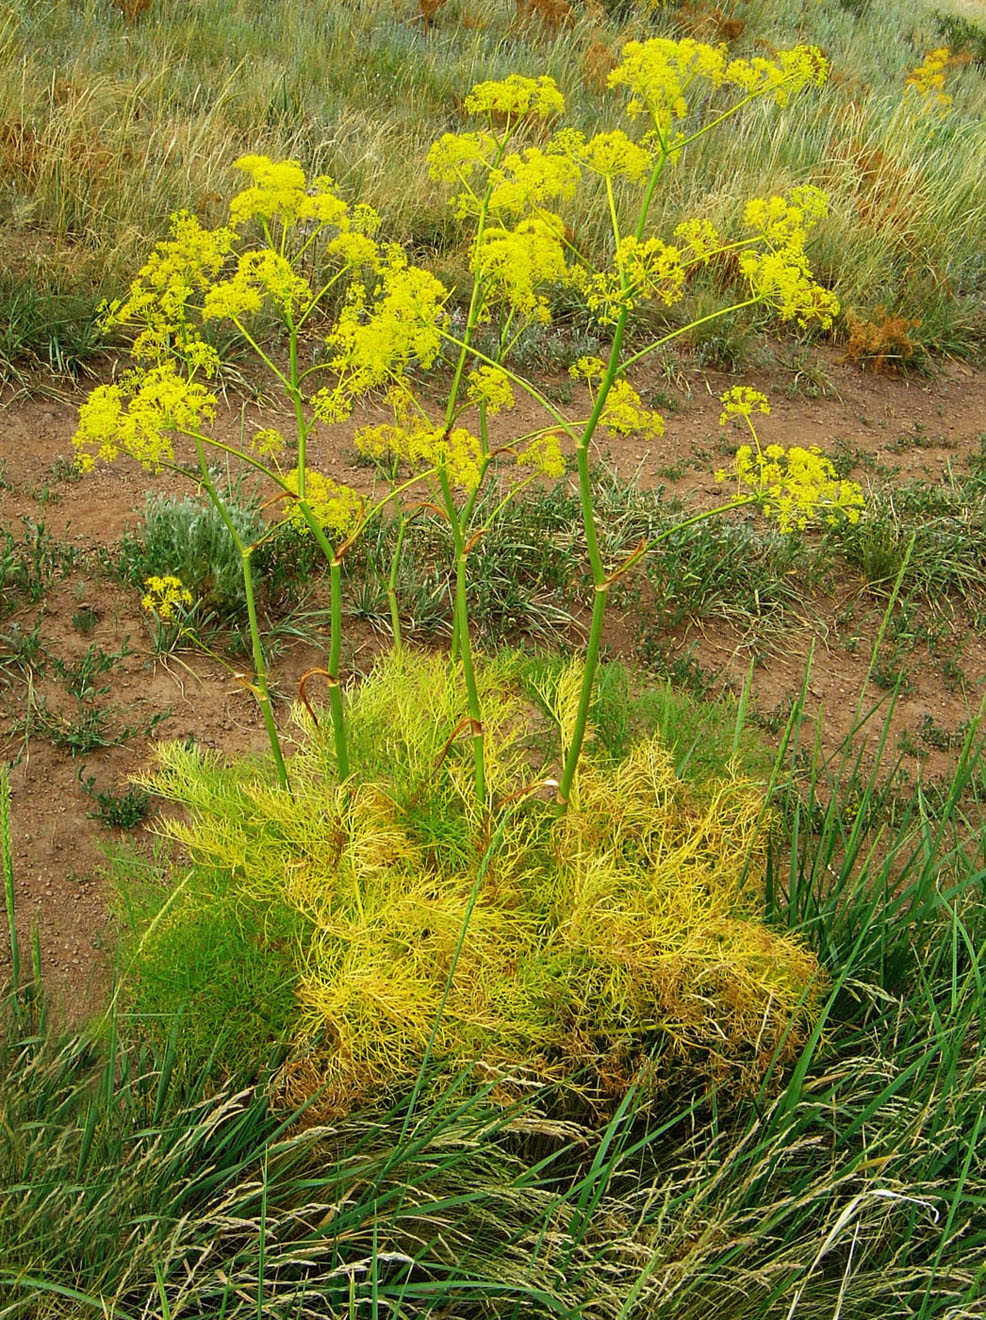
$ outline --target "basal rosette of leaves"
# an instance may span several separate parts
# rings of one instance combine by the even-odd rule
[[[636,1082],[653,1091],[674,1079],[755,1089],[772,1060],[792,1058],[812,1022],[821,981],[815,959],[794,937],[767,928],[760,919],[768,817],[761,789],[735,772],[699,785],[680,780],[659,737],[643,740],[616,766],[590,747],[569,811],[559,817],[543,787],[549,771],[532,763],[530,704],[519,687],[516,657],[478,666],[479,691],[487,713],[487,774],[495,805],[489,815],[475,806],[467,743],[445,744],[444,732],[460,707],[457,677],[445,658],[403,654],[384,658],[353,695],[349,718],[354,750],[366,771],[342,785],[335,776],[332,744],[305,713],[291,768],[293,797],[280,791],[268,766],[233,764],[178,743],[163,746],[146,786],[186,809],[186,818],[169,817],[164,827],[190,853],[192,870],[227,876],[220,891],[197,892],[189,877],[139,931],[132,994],[139,1015],[155,965],[181,977],[188,922],[210,922],[209,903],[250,909],[258,940],[276,939],[297,999],[290,1032],[298,1067],[288,1064],[284,1080],[296,1100],[310,1080],[322,1113],[342,1113],[361,1100],[410,1087],[426,1054],[454,1069],[475,1063],[477,1080],[502,1077],[505,1088],[563,1082],[605,1109]],[[574,727],[582,670],[576,661],[544,695],[563,745]]]
[[[232,200],[227,224],[208,230],[189,212],[180,213],[123,298],[106,309],[103,325],[131,328],[133,368],[115,384],[97,387],[81,410],[75,441],[81,468],[125,454],[151,469],[178,467],[222,510],[206,458],[234,456],[269,482],[272,517],[305,525],[330,565],[331,623],[325,667],[337,765],[344,779],[351,770],[341,674],[342,558],[374,517],[409,517],[426,502],[448,517],[455,552],[453,653],[461,668],[464,710],[471,729],[475,798],[488,808],[487,739],[470,639],[467,559],[484,530],[478,496],[485,484],[498,479],[506,500],[541,473],[558,476],[565,446],[575,457],[594,595],[579,711],[559,783],[560,806],[572,801],[609,586],[629,565],[605,564],[598,543],[588,452],[597,434],[659,434],[664,419],[643,406],[625,372],[689,327],[672,330],[626,353],[627,319],[646,302],[669,308],[681,299],[691,271],[727,255],[747,283],[732,308],[761,305],[783,320],[825,328],[839,309],[835,294],[815,280],[806,251],[812,229],[826,213],[825,193],[810,184],[748,202],[727,234],[699,215],[665,237],[650,232],[649,209],[667,168],[679,165],[690,144],[756,98],[785,102],[825,80],[827,65],[818,50],[804,45],[769,58],[730,59],[723,47],[659,38],[628,42],[608,81],[627,123],[588,138],[564,122],[564,98],[550,78],[511,77],[477,84],[464,104],[478,126],[435,142],[426,166],[470,231],[469,256],[473,280],[464,323],[450,316],[448,288],[379,234],[379,218],[367,207],[344,200],[328,177],[309,177],[298,163],[248,154],[236,163],[250,181]],[[517,340],[530,325],[550,321],[555,297],[562,290],[576,293],[609,340],[609,351],[586,371],[591,397],[584,417],[564,413],[512,364]],[[239,446],[222,443],[213,434],[219,357],[210,336],[214,324],[231,329],[282,393],[294,425],[289,438],[266,426]],[[386,400],[393,421],[361,431],[356,442],[378,466],[381,490],[367,499],[309,465],[310,441],[319,428],[346,420],[364,399]],[[832,511],[829,487],[807,490],[822,469],[797,459],[745,484],[723,509],[757,504],[768,517],[785,508],[788,473],[798,481],[797,509]],[[290,784],[268,689],[266,655],[253,604],[251,555],[229,523],[243,563],[258,698],[284,790]],[[565,225],[564,208],[579,188],[596,189],[612,223],[609,253],[582,253]],[[491,441],[489,417],[510,410],[521,393],[541,405],[544,420],[500,445]],[[441,401],[419,387],[420,368],[444,370],[448,386]],[[400,647],[400,619],[393,611],[394,642]]]

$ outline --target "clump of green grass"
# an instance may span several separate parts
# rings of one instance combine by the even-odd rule
[[[961,479],[952,473],[940,482],[914,481],[876,492],[866,516],[856,525],[831,529],[825,540],[861,571],[872,586],[888,590],[905,562],[903,588],[933,602],[949,596],[976,607],[982,603],[986,589],[986,563],[981,550],[986,529],[986,484],[977,471]]]

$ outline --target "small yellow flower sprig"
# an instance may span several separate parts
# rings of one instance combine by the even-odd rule
[[[166,360],[154,366],[126,373],[118,384],[99,386],[94,389],[80,409],[78,426],[72,442],[76,452],[76,465],[83,473],[92,471],[97,461],[112,462],[123,452],[153,473],[175,462],[174,433],[193,433],[216,418],[217,397],[204,386],[182,374],[175,362]]]
[[[146,592],[141,601],[142,608],[166,623],[178,623],[180,614],[194,602],[191,593],[176,575],[152,575],[145,579]]]
[[[776,195],[749,201],[744,210],[744,223],[755,234],[756,246],[739,254],[738,262],[755,298],[769,304],[782,320],[796,320],[804,329],[814,322],[827,329],[840,310],[837,296],[816,281],[811,271],[805,248],[806,239],[811,230],[828,212],[828,199],[823,190],[811,185],[794,187],[787,197]]]
[[[229,661],[205,642],[188,622],[194,596],[176,575],[151,575],[145,579],[145,593],[141,601],[142,608],[169,631],[158,628],[158,646],[163,649],[162,640],[166,635],[171,645],[175,638],[181,639],[213,660],[229,673],[236,683],[247,690],[260,702],[265,693],[245,675],[234,668]]]
[[[285,493],[296,497],[289,505],[287,520],[303,535],[312,536],[312,521],[320,527],[325,535],[337,544],[345,540],[363,522],[366,512],[366,501],[358,492],[333,480],[317,470],[309,468],[305,474],[304,495],[307,511],[303,510],[298,499],[302,476],[299,468],[295,467],[284,476]]]
[[[946,46],[928,52],[923,62],[909,73],[905,81],[906,88],[921,98],[924,104],[943,114],[949,110],[953,101],[953,96],[945,91],[945,72],[951,61],[951,49]]]
[[[832,526],[844,518],[851,523],[858,523],[864,504],[863,492],[858,484],[838,477],[830,460],[816,447],[793,446],[787,449],[775,443],[762,448],[751,416],[754,411],[769,415],[770,409],[766,396],[748,387],[738,386],[721,395],[723,406],[719,424],[725,425],[734,417],[742,418],[750,431],[754,443],[740,446],[735,455],[732,475],[736,480],[738,497],[747,496],[765,516],[776,522],[781,532],[806,529],[810,522],[820,519]],[[720,470],[716,475],[717,481],[726,481],[731,474]]]
[[[623,237],[616,246],[611,267],[596,271],[584,265],[573,264],[570,282],[582,293],[586,306],[600,325],[615,325],[622,314],[630,312],[646,301],[659,301],[669,308],[682,299],[690,272],[699,265],[707,266],[718,254],[733,253],[751,291],[747,304],[766,303],[782,321],[796,320],[804,329],[813,323],[827,329],[840,309],[837,296],[815,280],[805,248],[809,233],[828,212],[828,200],[822,189],[809,185],[794,188],[787,194],[749,200],[742,217],[748,235],[731,241],[703,217],[680,222],[675,231],[676,244],[667,244],[658,238]]]

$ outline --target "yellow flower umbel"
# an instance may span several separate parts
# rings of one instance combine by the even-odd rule
[[[770,305],[782,320],[796,319],[803,328],[814,322],[827,329],[840,309],[837,296],[814,280],[805,250],[807,234],[828,213],[828,198],[821,189],[808,185],[792,189],[787,197],[778,195],[748,201],[744,211],[744,223],[755,235],[754,246],[740,253],[738,262],[754,296]]]
[[[776,444],[761,447],[752,419],[755,410],[768,415],[770,408],[765,395],[742,385],[722,394],[723,411],[719,423],[724,425],[733,417],[740,417],[746,422],[755,443],[741,446],[735,455],[733,471],[739,496],[747,494],[766,516],[777,522],[780,531],[802,530],[818,518],[833,526],[843,517],[853,524],[859,520],[864,501],[862,491],[858,484],[838,477],[830,460],[816,447],[793,446],[788,449]],[[724,481],[729,474],[722,470],[716,474],[717,480]]]
[[[142,608],[167,623],[174,623],[187,607],[191,606],[193,598],[191,592],[186,588],[178,577],[173,575],[151,575],[145,581],[146,592],[141,601]]]
[[[615,324],[621,312],[633,310],[640,302],[648,300],[659,301],[669,308],[682,298],[686,274],[680,249],[666,244],[656,237],[641,240],[627,235],[617,246],[612,267],[608,270],[592,271],[576,268],[571,281],[582,291],[586,305],[601,325]]]
[[[515,457],[516,464],[521,467],[530,467],[555,481],[564,475],[566,468],[559,437],[554,431],[533,438],[524,450],[516,452]]]
[[[514,228],[489,225],[473,248],[473,266],[482,279],[483,296],[482,313],[487,316],[494,305],[501,304],[530,322],[550,323],[551,315],[546,290],[551,283],[565,283],[570,276],[565,257],[564,224],[558,216],[549,211],[520,220]]]
[[[656,439],[664,434],[665,423],[662,415],[646,407],[633,387],[624,379],[614,381],[609,390],[598,422],[612,433],[623,437],[636,434],[648,439]],[[593,357],[582,357],[568,370],[573,379],[586,381],[594,401],[597,393],[595,386],[605,375],[605,366],[600,359]]]
[[[308,468],[305,474],[304,501],[318,525],[329,538],[342,540],[357,528],[364,517],[365,505],[362,496],[352,488],[341,485],[316,470]],[[288,516],[292,524],[304,534],[311,534],[311,527],[298,502],[292,501]],[[299,496],[300,473],[296,468],[284,476],[285,484],[294,495]]]
[[[827,64],[819,49],[805,45],[777,53],[776,59],[728,60],[725,48],[687,39],[654,38],[644,42],[630,41],[623,48],[623,60],[607,77],[610,87],[625,86],[630,93],[627,111],[632,116],[647,113],[665,144],[670,146],[670,133],[675,121],[687,117],[695,93],[704,98],[708,93],[708,86],[695,88],[695,83],[704,83],[716,89],[725,85],[738,88],[746,98],[770,94],[778,104],[784,105],[792,94],[810,84],[821,84],[827,75]]]
[[[391,249],[386,265],[372,293],[361,282],[354,282],[348,291],[346,303],[326,339],[331,366],[341,379],[338,388],[329,395],[338,406],[333,421],[351,405],[345,403],[375,389],[400,380],[413,362],[430,369],[441,351],[443,333],[449,319],[444,307],[449,293],[437,277],[422,268],[408,265],[400,249]]]
[[[552,77],[543,75],[536,79],[512,73],[504,80],[488,81],[475,85],[465,101],[465,108],[469,114],[485,115],[494,120],[516,121],[523,118],[551,119],[563,113],[565,108],[564,99]]]
[[[509,378],[503,370],[489,366],[482,366],[469,373],[469,388],[468,393],[471,400],[485,406],[489,414],[495,415],[505,408],[510,409],[514,407],[515,402],[513,390]]]
[[[128,373],[120,384],[96,387],[80,409],[78,426],[72,442],[76,450],[76,466],[82,471],[92,471],[97,460],[111,462],[122,452],[128,454],[148,470],[155,471],[174,462],[173,433],[195,433],[202,421],[215,420],[217,398],[201,385],[181,375],[174,362],[166,361],[148,370]]]
[[[447,429],[430,424],[427,418],[419,418],[412,422],[385,424],[360,428],[354,436],[354,445],[360,453],[378,463],[397,460],[407,463],[414,472],[431,469],[446,477],[451,486],[472,492],[480,481],[481,447],[478,439],[463,427]]]

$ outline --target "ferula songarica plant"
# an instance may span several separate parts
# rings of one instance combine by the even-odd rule
[[[124,297],[104,309],[104,327],[133,327],[132,368],[118,383],[96,387],[82,409],[75,441],[82,469],[125,453],[152,470],[177,467],[198,484],[238,537],[209,469],[210,457],[231,455],[269,481],[277,519],[293,520],[316,540],[330,567],[331,619],[326,666],[337,770],[343,780],[350,771],[341,680],[342,558],[374,517],[406,514],[426,501],[447,517],[455,550],[453,655],[464,683],[463,729],[471,736],[477,799],[488,803],[482,712],[470,639],[467,562],[490,516],[478,493],[496,477],[504,502],[538,475],[561,476],[567,451],[574,454],[593,597],[581,699],[562,751],[559,804],[569,801],[583,743],[609,587],[648,547],[621,564],[606,564],[600,549],[590,474],[590,447],[601,434],[660,435],[664,420],[642,403],[626,372],[692,326],[679,327],[627,350],[628,318],[645,302],[671,308],[696,270],[728,256],[744,280],[736,301],[714,316],[759,304],[781,320],[825,329],[839,310],[835,294],[815,280],[807,253],[808,236],[828,208],[824,192],[809,183],[747,202],[729,233],[697,215],[663,238],[650,231],[649,211],[667,170],[679,164],[691,144],[756,99],[785,102],[823,82],[828,68],[818,49],[803,45],[768,58],[730,59],[724,48],[687,40],[628,41],[608,83],[625,114],[625,125],[588,137],[564,123],[565,100],[552,79],[517,76],[477,84],[464,103],[476,127],[440,138],[428,152],[427,168],[468,230],[471,285],[465,317],[450,315],[450,290],[379,233],[379,217],[368,207],[341,199],[330,178],[307,175],[298,163],[245,155],[236,163],[249,182],[232,200],[227,224],[208,230],[189,211],[179,213]],[[814,451],[761,449],[754,433],[737,457],[735,496],[702,517],[751,504],[790,527],[816,516],[857,518],[862,495]],[[576,295],[609,347],[601,357],[580,359],[573,371],[587,383],[589,401],[583,418],[568,416],[513,363],[519,339],[533,324],[551,322],[553,301]],[[252,352],[286,399],[290,436],[265,426],[236,446],[215,437],[217,351],[209,337],[216,322]],[[384,400],[393,420],[356,429],[355,443],[386,477],[381,497],[366,497],[309,464],[310,439],[320,426],[345,421],[365,399]],[[253,651],[254,680],[282,785],[289,784],[268,691],[266,658],[254,601],[250,546],[240,542]],[[596,189],[612,234],[605,259],[580,250],[564,219],[565,206],[582,186]],[[544,420],[503,445],[491,440],[490,417],[512,408],[521,393],[540,404]],[[420,387],[421,368],[445,370],[442,401]],[[751,421],[746,398],[737,394],[726,407]],[[178,457],[181,436],[195,460]]]

